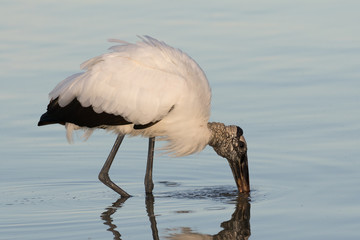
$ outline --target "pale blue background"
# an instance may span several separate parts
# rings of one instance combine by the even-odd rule
[[[249,146],[249,159],[252,191],[251,196],[251,239],[359,239],[360,200],[360,166],[359,162],[360,134],[360,28],[359,1],[306,0],[284,1],[101,1],[30,1],[6,0],[1,2],[0,15],[0,191],[0,239],[112,239],[113,235],[100,217],[101,213],[119,197],[97,180],[97,175],[116,137],[99,130],[84,144],[79,137],[72,146],[66,143],[64,129],[60,126],[36,127],[39,116],[45,111],[48,100],[47,93],[60,81],[69,75],[78,71],[81,62],[105,52],[110,45],[105,39],[118,38],[128,41],[137,41],[136,35],[147,34],[185,51],[201,65],[212,85],[213,99],[211,120],[240,125],[244,130]],[[186,197],[189,193],[208,188],[212,191],[232,191],[236,188],[226,161],[216,155],[209,147],[201,153],[184,158],[172,159],[165,156],[156,156],[154,170],[155,190],[155,212],[160,238],[164,239],[189,227],[194,233],[214,235],[222,230],[221,223],[230,219],[235,207],[233,200],[234,196],[220,200],[210,194],[204,197]],[[122,239],[151,239],[150,225],[145,208],[143,180],[147,139],[126,138],[116,159],[110,175],[133,196],[111,216]],[[171,187],[159,181],[175,182],[175,186]]]

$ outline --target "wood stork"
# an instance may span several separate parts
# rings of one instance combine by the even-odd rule
[[[154,145],[155,139],[167,141],[166,145],[161,149],[174,156],[185,156],[202,150],[207,145],[212,146],[217,154],[227,159],[232,171],[239,192],[250,192],[247,153],[247,145],[241,128],[233,125],[227,126],[221,123],[213,122],[208,122],[210,114],[211,91],[207,78],[198,64],[185,53],[151,37],[143,36],[138,43],[130,43],[119,40],[109,40],[119,44],[110,48],[110,52],[93,58],[83,63],[81,67],[84,71],[73,75],[60,82],[49,94],[50,102],[47,107],[47,112],[41,116],[38,126],[50,124],[62,124],[66,126],[68,140],[71,140],[73,130],[84,129],[88,137],[94,129],[99,128],[110,130],[118,135],[113,147],[99,174],[99,180],[118,193],[123,197],[131,196],[110,180],[108,173],[117,151],[125,135],[135,136],[140,135],[149,138],[149,143],[146,173],[144,182],[146,193],[151,193],[153,189],[152,172]]]

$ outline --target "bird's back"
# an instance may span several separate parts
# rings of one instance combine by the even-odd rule
[[[140,42],[133,44],[119,41],[121,44],[111,48],[112,52],[93,58],[82,64],[84,72],[73,75],[59,83],[49,95],[52,100],[57,99],[60,109],[65,108],[75,101],[79,103],[81,108],[88,108],[96,114],[103,114],[121,117],[123,124],[106,126],[108,124],[99,124],[99,126],[108,128],[118,133],[135,135],[154,136],[161,136],[163,140],[168,140],[168,145],[164,148],[175,155],[180,156],[202,150],[208,142],[210,135],[207,125],[210,113],[211,91],[205,75],[196,62],[183,52],[150,37],[144,37]],[[96,124],[88,125],[84,124],[79,127],[96,127]],[[74,121],[63,119],[62,121],[77,125]],[[136,130],[136,125],[146,127]]]

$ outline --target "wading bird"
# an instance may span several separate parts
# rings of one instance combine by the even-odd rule
[[[247,153],[247,145],[241,128],[234,125],[226,126],[222,123],[208,122],[210,114],[211,91],[207,78],[198,64],[185,53],[151,37],[144,35],[138,43],[130,43],[119,40],[109,40],[119,44],[110,48],[110,52],[93,58],[83,63],[80,67],[85,71],[72,75],[61,82],[49,93],[50,101],[47,107],[47,112],[41,116],[38,126],[53,124],[62,124],[66,126],[68,141],[72,140],[72,130],[83,129],[88,137],[94,129],[99,128],[110,130],[118,135],[113,147],[99,174],[99,180],[123,197],[130,197],[128,193],[111,181],[108,173],[117,151],[125,135],[135,136],[140,135],[149,138],[147,165],[144,183],[146,193],[151,193],[153,189],[152,172],[155,137],[168,143],[162,148],[166,153],[176,156],[185,156],[202,150],[207,145],[211,145],[217,154],[227,159],[232,171],[239,192],[250,192]]]

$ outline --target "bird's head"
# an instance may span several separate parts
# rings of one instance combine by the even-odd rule
[[[239,192],[250,192],[247,152],[247,145],[241,128],[234,125],[226,126],[222,123],[213,122],[207,124],[212,134],[208,145],[212,146],[217,154],[227,159],[233,174]]]

